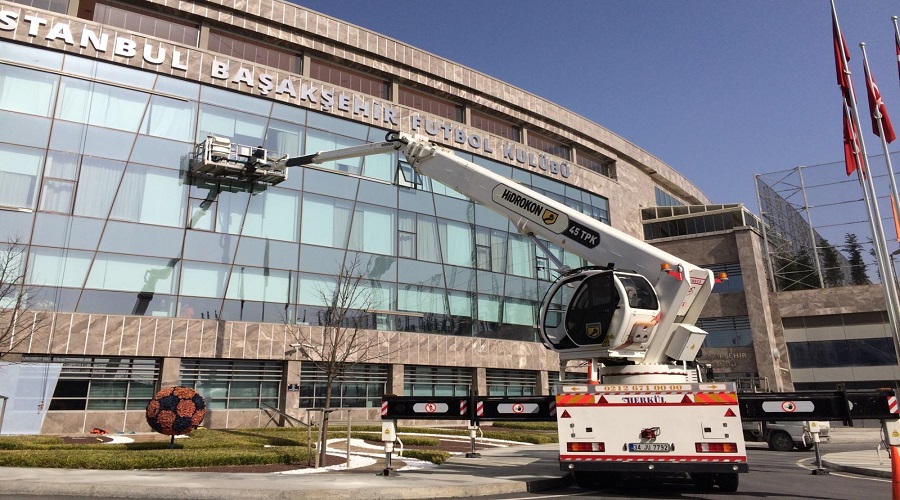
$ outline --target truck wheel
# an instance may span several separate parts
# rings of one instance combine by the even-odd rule
[[[771,433],[768,440],[768,447],[772,450],[784,452],[791,451],[794,447],[794,443],[790,435],[785,432],[779,432],[781,431]]]
[[[737,491],[739,484],[739,473],[721,473],[716,475],[716,484],[718,484],[719,488],[722,492],[733,492]]]
[[[701,491],[705,492],[712,491],[715,483],[715,475],[711,473],[691,473],[691,478],[696,488]]]

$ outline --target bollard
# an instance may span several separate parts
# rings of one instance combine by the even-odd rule
[[[822,459],[819,446],[820,442],[820,430],[818,421],[808,421],[806,424],[807,428],[812,436],[814,445],[815,453],[816,467],[812,472],[813,475],[828,475],[829,471],[822,465]]]
[[[396,421],[392,420],[390,421],[382,422],[382,440],[384,444],[385,460],[385,464],[382,472],[380,475],[385,477],[397,474],[392,469],[391,461],[394,448],[394,442],[396,439]]]
[[[476,422],[468,426],[469,433],[471,445],[471,451],[466,453],[466,458],[479,458],[482,456],[476,450],[476,441],[477,433],[479,428]]]

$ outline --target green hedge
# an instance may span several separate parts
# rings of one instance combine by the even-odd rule
[[[436,464],[441,464],[450,458],[450,453],[442,450],[418,450],[406,449],[403,453],[404,458],[405,457],[413,458],[425,461],[429,461]]]

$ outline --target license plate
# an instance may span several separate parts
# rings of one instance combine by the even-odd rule
[[[667,443],[629,443],[629,451],[634,452],[671,452],[671,444]]]

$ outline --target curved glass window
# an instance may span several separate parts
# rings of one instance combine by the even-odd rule
[[[437,314],[447,314],[447,308],[444,290],[440,289],[414,285],[403,285],[398,290],[398,304],[397,309],[401,311],[406,311]]]
[[[28,283],[33,285],[46,286],[59,286],[79,288],[83,286],[91,263],[92,253],[86,252],[54,248],[32,247],[29,257],[29,272]]]
[[[291,284],[291,273],[287,271],[239,266],[235,266],[231,273],[226,298],[233,299],[281,303],[287,303],[291,302],[290,288]]]
[[[33,70],[6,65],[0,65],[0,109],[22,113],[37,115],[47,117],[51,116],[56,94],[59,77],[55,75]]]
[[[196,120],[197,106],[195,102],[187,102],[176,99],[156,95],[151,97],[149,105],[140,128],[140,133],[163,138],[181,141],[190,141],[195,137],[193,128]]]
[[[74,215],[102,218],[106,218],[109,214],[114,197],[124,171],[125,166],[123,162],[90,157],[83,157],[79,178],[74,209]]]
[[[521,235],[513,234],[509,234],[508,249],[507,273],[515,275],[529,277],[535,277],[536,272],[535,249],[534,244]]]
[[[38,184],[44,159],[44,150],[22,147],[0,143],[0,206],[33,209],[36,202]]]
[[[443,220],[439,220],[438,225],[441,244],[441,249],[444,263],[460,266],[473,267],[473,232],[472,227],[468,224],[453,221]]]
[[[103,84],[70,78],[63,78],[60,90],[60,102],[56,110],[56,118],[70,121],[132,132],[137,132],[149,98],[148,94]]]
[[[370,253],[394,255],[394,246],[396,230],[394,210],[372,205],[357,204],[354,213],[350,234],[348,249]]]
[[[364,144],[365,141],[351,138],[333,133],[308,128],[306,142],[306,150],[307,154],[311,154],[321,151],[330,151]],[[322,163],[318,165],[319,167],[360,175],[362,171],[363,157],[357,157]]]
[[[132,164],[127,168],[110,217],[129,221],[177,227],[182,225],[186,199],[185,193],[186,187],[181,180],[181,172]]]
[[[265,139],[266,121],[265,117],[253,115],[243,111],[232,110],[206,104],[201,104],[200,118],[197,130],[197,142],[204,140],[209,135],[215,135],[230,138],[233,143],[251,146],[263,145]]]
[[[251,196],[243,227],[242,235],[297,242],[298,224],[299,193],[275,188],[270,188],[265,191],[255,193]]]
[[[222,297],[225,290],[225,284],[228,274],[229,266],[218,264],[188,261],[183,261],[182,277],[180,291],[182,295],[186,295],[202,297]]]
[[[326,306],[330,301],[330,294],[335,288],[336,279],[332,277],[304,274],[300,276],[298,296],[297,303],[316,306],[317,305]]]
[[[301,239],[302,243],[341,248],[345,248],[349,231],[351,210],[352,204],[344,200],[329,198],[307,194],[303,200],[301,228]]]

